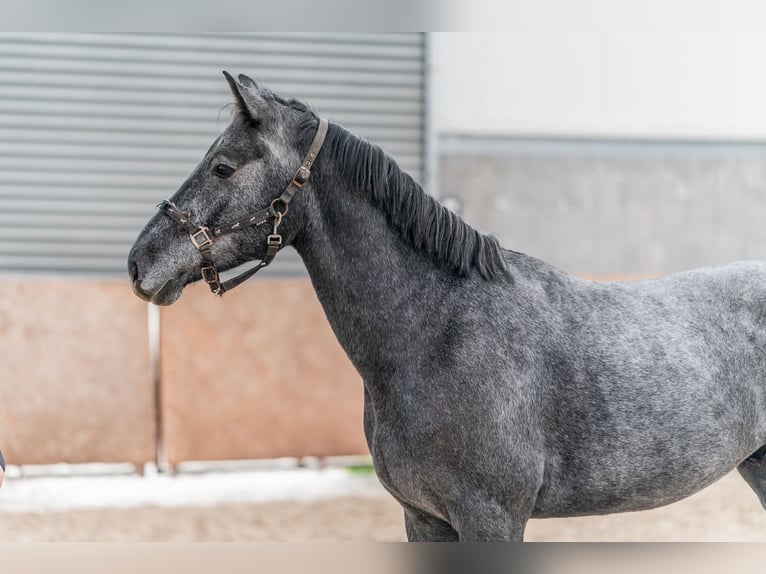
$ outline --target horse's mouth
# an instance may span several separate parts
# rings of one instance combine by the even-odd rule
[[[141,288],[140,281],[134,281],[132,285],[134,293],[141,299],[159,306],[167,306],[177,301],[183,291],[184,285],[183,281],[173,280],[168,280],[158,289],[152,293],[145,291]]]

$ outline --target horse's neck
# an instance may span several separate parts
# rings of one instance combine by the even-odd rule
[[[383,213],[371,204],[363,191],[328,186],[314,191],[311,209],[312,214],[306,231],[294,245],[304,261],[319,299],[339,341],[365,379],[371,374],[385,374],[407,363],[408,355],[414,352],[411,343],[416,340],[424,344],[427,336],[421,327],[447,289],[442,271],[398,235],[387,222]]]

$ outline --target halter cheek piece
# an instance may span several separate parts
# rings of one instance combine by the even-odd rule
[[[159,209],[189,233],[191,241],[202,257],[203,263],[201,269],[202,279],[209,285],[211,292],[219,296],[237,286],[271,263],[282,246],[282,236],[277,232],[282,220],[287,215],[290,202],[299,189],[305,184],[309,177],[311,168],[323,144],[328,128],[328,121],[320,117],[318,128],[308,152],[303,161],[285,190],[265,208],[230,223],[211,228],[204,225],[199,225],[192,221],[191,214],[183,211],[171,202],[166,200],[157,205]],[[266,223],[273,219],[272,233],[267,237],[266,254],[258,265],[227,281],[221,282],[212,254],[211,249],[214,239],[230,233],[250,227],[256,227]]]

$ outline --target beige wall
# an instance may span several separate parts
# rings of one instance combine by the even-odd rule
[[[168,456],[171,463],[187,460],[269,458],[286,456],[355,454],[367,452],[362,430],[362,383],[331,331],[308,279],[252,280],[220,299],[211,295],[205,285],[191,285],[175,305],[162,309],[161,322],[163,401]]]
[[[0,283],[0,445],[9,464],[102,461],[106,462],[123,461],[142,463],[155,457],[155,436],[153,394],[148,356],[146,305],[137,299],[126,284],[79,281],[6,280]]]
[[[162,413],[165,421],[164,438],[170,463],[188,460],[238,459],[367,453],[362,427],[362,383],[334,337],[308,279],[266,280],[250,282],[220,299],[213,297],[203,285],[191,285],[178,303],[161,311]],[[148,352],[147,305],[134,296],[126,283],[85,281],[28,280],[3,282],[0,286],[0,445],[9,464],[47,464],[61,462],[147,462],[156,459],[154,390]]]

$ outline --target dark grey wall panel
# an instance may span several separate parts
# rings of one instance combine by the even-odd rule
[[[746,259],[766,259],[766,144],[641,142],[552,141],[465,137],[442,139],[441,178],[442,197],[459,200],[464,218],[484,231],[496,234],[505,247],[537,256],[573,273],[601,276],[652,275]]]
[[[231,99],[220,70],[249,74],[279,93],[305,99],[328,118],[379,144],[419,181],[424,177],[425,41],[424,34],[123,34],[4,34],[0,34],[0,271],[19,273],[82,273],[108,275],[124,275],[126,252],[156,203],[173,192],[194,167],[229,118],[222,107]],[[302,268],[297,258],[289,249],[274,270],[289,274]]]

